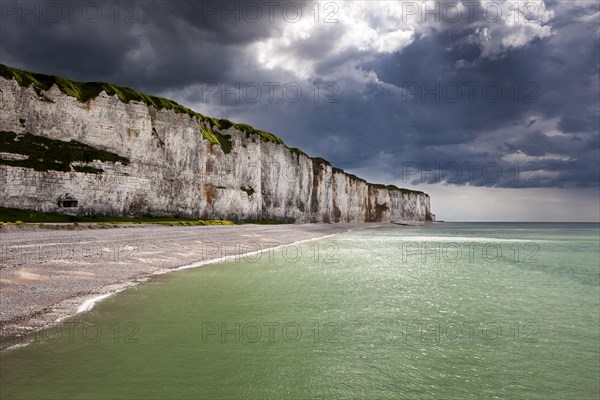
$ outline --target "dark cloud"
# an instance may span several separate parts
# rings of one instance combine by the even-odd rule
[[[558,126],[562,131],[566,133],[589,132],[598,126],[598,116],[590,115],[586,116],[582,115],[566,115],[562,117],[560,122]]]
[[[444,170],[444,166],[471,164],[498,166],[503,171],[536,167],[535,180],[514,179],[514,173],[504,173],[500,179],[490,179],[481,173],[470,178],[464,169],[462,176],[449,183],[459,185],[514,187],[597,187],[599,178],[599,71],[598,4],[592,3],[546,2],[546,8],[555,13],[532,33],[527,28],[513,32],[505,26],[488,24],[490,40],[482,45],[481,36],[486,23],[479,14],[477,21],[440,22],[415,32],[412,42],[394,53],[372,50],[383,43],[382,37],[361,44],[349,45],[374,32],[364,31],[364,27],[339,24],[324,25],[314,31],[304,31],[304,26],[282,18],[283,1],[270,21],[266,5],[258,1],[262,15],[257,22],[248,20],[257,16],[241,2],[189,1],[165,2],[120,2],[115,16],[114,2],[103,2],[100,21],[90,22],[76,13],[74,20],[22,19],[22,15],[4,13],[0,33],[0,62],[26,69],[62,75],[81,80],[105,80],[134,87],[153,94],[166,95],[206,113],[247,122],[280,135],[285,141],[314,155],[323,156],[342,168],[353,170],[375,166],[385,175],[404,180],[405,165],[424,165],[426,170]],[[258,102],[214,96],[207,100],[203,91],[208,82],[230,88],[254,82],[263,87],[264,82],[279,82],[273,101],[266,101],[266,91]],[[367,8],[362,17],[373,26],[384,25],[390,15]],[[283,97],[280,87],[292,82],[302,88],[302,96],[295,102]],[[432,173],[409,180],[414,184],[440,181],[440,176]],[[312,2],[299,2],[308,16]],[[290,39],[270,48],[271,40]],[[260,61],[258,43],[265,45]],[[517,44],[503,48],[503,40]],[[497,87],[503,91],[497,99]],[[518,42],[527,35],[526,43]]]

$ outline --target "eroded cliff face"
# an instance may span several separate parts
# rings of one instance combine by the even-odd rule
[[[0,149],[0,206],[87,215],[176,215],[202,218],[240,220],[276,219],[291,222],[378,222],[425,221],[430,218],[429,196],[423,193],[398,190],[372,184],[334,168],[323,160],[311,158],[282,144],[265,141],[258,135],[244,132],[236,126],[220,130],[200,118],[166,109],[160,110],[137,101],[124,102],[115,95],[109,96],[104,92],[83,102],[60,91],[55,84],[47,91],[36,92],[32,86],[23,87],[14,79],[0,78],[0,135],[4,135],[4,149]],[[39,147],[45,149],[72,141],[79,142],[70,159],[56,166],[46,159],[41,167],[33,165],[35,155],[6,151],[10,133],[16,133],[14,145],[29,132],[28,141],[41,137]],[[231,149],[225,148],[204,138],[201,129],[223,135],[230,135]],[[97,156],[92,161],[80,149],[85,144],[108,154],[105,158]]]

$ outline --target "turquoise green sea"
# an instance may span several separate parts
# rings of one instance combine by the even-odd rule
[[[312,398],[411,399],[599,399],[600,393],[600,241],[598,224],[462,223],[440,223],[424,227],[394,227],[356,231],[199,268],[160,276],[99,302],[91,311],[77,315],[28,338],[29,344],[0,352],[0,399],[217,399]]]

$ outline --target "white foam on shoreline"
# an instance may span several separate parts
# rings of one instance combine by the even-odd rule
[[[89,311],[99,302],[128,288],[135,286],[148,280],[148,276],[160,275],[189,269],[198,268],[205,265],[220,263],[242,257],[250,256],[290,246],[324,239],[338,235],[341,233],[347,233],[355,229],[348,229],[347,231],[306,239],[266,248],[261,250],[225,256],[208,260],[200,261],[178,267],[161,269],[133,281],[127,281],[107,286],[106,288],[113,288],[109,292],[97,295],[82,302],[77,308],[75,312],[59,317],[54,321],[30,332],[31,333],[47,328],[51,326],[75,315]],[[28,342],[15,344],[1,351],[6,351],[26,346],[34,341],[26,341]],[[66,301],[73,300],[68,298]],[[116,285],[118,288],[114,289]]]
[[[243,253],[239,253],[221,257],[208,260],[200,261],[174,268],[170,269],[165,269],[157,271],[151,275],[161,275],[167,273],[196,268],[206,265],[211,264],[219,263],[227,261],[255,255],[283,248],[287,246],[296,245],[304,243],[323,239],[338,235],[338,233],[307,239],[271,247],[260,250]]]
[[[205,265],[214,264],[236,259],[237,258],[250,256],[283,248],[287,246],[300,244],[313,241],[324,239],[338,235],[338,233],[331,234],[284,244],[255,251],[235,254],[207,260],[200,261],[178,267],[167,269],[162,269],[149,274],[152,276],[159,275],[186,270],[189,269],[198,268]],[[144,279],[136,282],[124,282],[123,285],[125,286],[111,292],[99,295],[85,301],[78,307],[76,312],[73,315],[88,311],[94,307],[96,303],[108,297],[118,293],[130,287],[135,286],[146,281],[148,279]],[[70,316],[69,315],[59,319],[61,320]]]
[[[76,312],[75,314],[81,313],[82,312],[91,310],[95,304],[97,302],[105,298],[109,297],[112,293],[108,293],[106,294],[100,295],[85,301],[78,307]]]
[[[12,345],[9,347],[1,351],[6,351],[13,350],[19,348],[24,347],[30,344],[34,340],[31,340],[24,343],[19,343]]]
[[[88,311],[89,311],[93,308],[96,303],[104,299],[124,290],[126,288],[123,288],[107,293],[96,296],[90,299],[86,300],[80,305],[79,306],[76,311],[73,315]],[[57,321],[64,319],[64,316],[63,318],[59,318]]]

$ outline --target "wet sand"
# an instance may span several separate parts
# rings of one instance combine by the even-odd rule
[[[257,225],[181,227],[170,227],[159,225],[139,225],[116,228],[96,229],[92,226],[81,228],[68,223],[62,226],[54,225],[54,229],[43,229],[27,226],[0,229],[0,347],[15,341],[20,337],[86,308],[93,299],[101,295],[114,292],[145,281],[153,275],[172,271],[184,266],[199,265],[226,257],[258,251],[267,251],[274,247],[357,229],[364,229],[390,225],[381,224],[357,223],[353,224]]]

